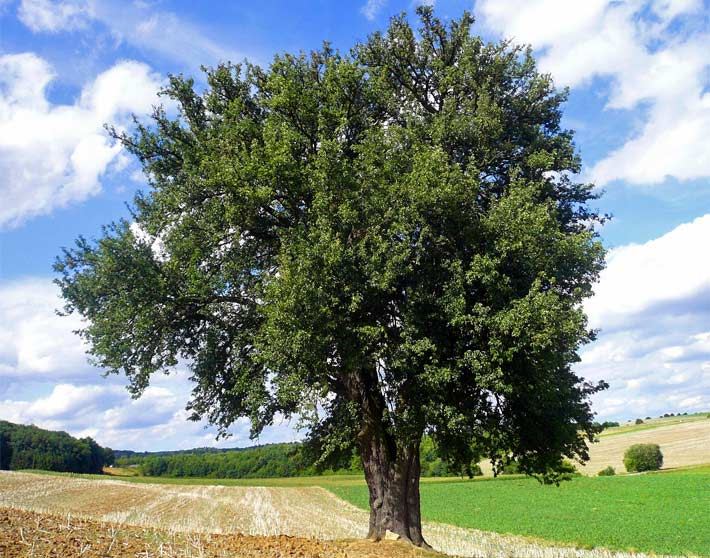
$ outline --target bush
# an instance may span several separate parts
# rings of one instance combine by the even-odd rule
[[[599,471],[597,475],[600,476],[612,476],[616,475],[615,469],[611,466],[607,466],[607,467]]]
[[[632,472],[640,472],[644,471],[657,470],[661,468],[663,463],[663,456],[658,444],[636,444],[629,447],[624,454],[624,465],[627,471]]]
[[[637,425],[642,424],[645,422],[642,419],[638,418],[635,420],[635,424]]]

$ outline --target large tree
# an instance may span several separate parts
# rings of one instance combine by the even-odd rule
[[[587,443],[595,434],[589,396],[605,386],[586,382],[572,371],[580,345],[592,339],[582,307],[603,264],[603,249],[594,231],[602,217],[588,205],[595,196],[590,185],[574,182],[581,165],[570,132],[559,125],[566,93],[556,90],[549,76],[538,73],[530,51],[507,43],[488,44],[472,34],[469,14],[445,24],[428,8],[419,8],[420,30],[414,31],[404,16],[393,18],[386,34],[376,33],[345,56],[326,46],[310,54],[276,56],[269,68],[227,64],[206,71],[207,90],[198,94],[191,79],[172,77],[164,92],[178,111],[157,109],[150,124],[138,123],[131,134],[112,132],[142,163],[150,188],[132,204],[132,220],[113,223],[95,242],[81,239],[56,262],[67,312],[78,312],[88,321],[82,332],[98,365],[110,372],[125,372],[136,397],[146,388],[153,374],[188,362],[195,385],[189,406],[193,419],[206,419],[225,433],[238,417],[250,417],[254,437],[278,417],[296,417],[323,463],[359,449],[370,494],[370,537],[380,539],[387,529],[421,546],[419,447],[424,433],[429,433],[449,462],[462,465],[484,456],[499,468],[514,459],[523,471],[554,481],[563,458],[587,459]]]

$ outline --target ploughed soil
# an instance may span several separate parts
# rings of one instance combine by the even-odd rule
[[[235,534],[214,534],[177,532],[35,512],[25,511],[12,508],[0,508],[0,557],[5,558],[154,558],[289,558],[293,557],[306,558],[431,558],[442,555],[424,551],[398,541],[383,541],[376,543],[363,540],[328,541],[286,536],[254,536]]]

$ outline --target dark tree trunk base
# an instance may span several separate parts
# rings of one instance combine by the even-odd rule
[[[419,547],[431,548],[423,538],[421,524],[419,483],[420,477],[419,444],[411,444],[404,447],[388,446],[386,442],[376,436],[368,440],[363,440],[363,464],[369,491],[370,515],[368,538],[377,541],[385,539],[388,531],[403,540]]]

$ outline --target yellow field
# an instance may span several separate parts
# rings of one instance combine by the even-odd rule
[[[668,425],[659,421],[657,427],[638,428],[618,427],[623,432],[615,433],[615,429],[610,429],[607,434],[601,437],[599,443],[592,445],[590,449],[590,460],[584,468],[579,468],[586,474],[595,475],[600,470],[608,466],[614,467],[617,472],[624,472],[623,454],[630,445],[641,443],[655,443],[660,445],[664,458],[663,469],[685,467],[710,463],[710,419],[705,418],[701,420],[674,421]]]
[[[266,536],[285,535],[326,540],[363,538],[366,534],[368,514],[347,503],[320,487],[290,487],[202,486],[154,484],[79,478],[3,471],[0,475],[0,509],[10,508],[135,527],[164,530],[169,533],[238,534]],[[474,557],[561,558],[620,558],[632,555],[600,549],[587,550],[556,546],[515,536],[504,535],[434,523],[425,523],[424,530],[427,540],[435,549],[452,555]]]
[[[574,463],[582,474],[593,476],[608,466],[614,467],[617,473],[624,473],[623,456],[626,449],[633,444],[644,443],[655,443],[660,445],[664,458],[663,469],[670,469],[710,464],[710,420],[704,414],[699,416],[677,417],[649,420],[640,425],[630,424],[608,429],[602,433],[598,442],[590,445],[590,461],[584,466]],[[492,476],[492,469],[490,463],[485,461],[480,463],[484,475]]]

